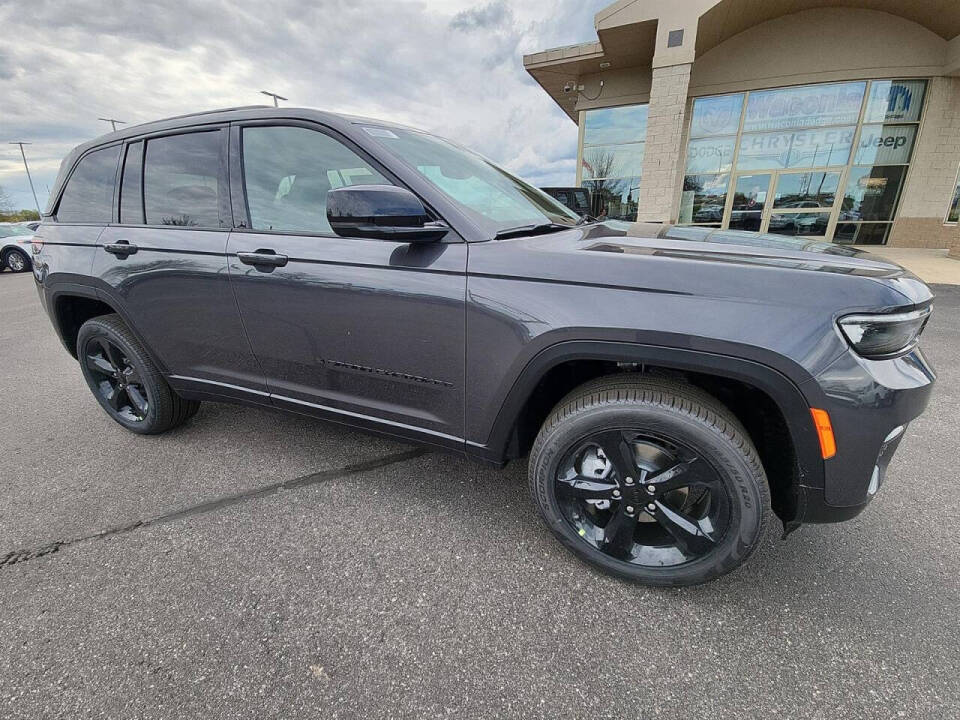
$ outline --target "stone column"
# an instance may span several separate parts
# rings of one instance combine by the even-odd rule
[[[673,204],[683,172],[681,165],[685,153],[682,145],[683,133],[686,118],[687,98],[692,63],[685,63],[653,68],[644,159],[640,184],[638,222],[676,222]]]

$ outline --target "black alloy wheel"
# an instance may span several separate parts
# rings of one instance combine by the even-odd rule
[[[709,555],[723,538],[730,524],[730,500],[728,491],[715,469],[692,449],[669,439],[632,429],[614,429],[592,434],[573,447],[558,465],[555,482],[555,491],[563,516],[584,541],[610,557],[641,566],[662,567],[682,564]]]
[[[149,410],[148,394],[139,371],[122,349],[108,339],[101,336],[86,345],[83,361],[89,371],[96,379],[96,388],[102,401],[116,414],[129,422],[142,422],[147,418]]]
[[[605,572],[649,585],[680,586],[708,582],[740,566],[758,545],[769,510],[769,491],[763,467],[747,432],[728,408],[699,388],[672,378],[625,374],[605,377],[585,384],[562,399],[544,423],[529,456],[531,495],[549,529],[574,553]]]
[[[98,402],[111,418],[127,429],[139,434],[158,434],[183,424],[197,412],[200,406],[199,401],[184,399],[174,392],[141,343],[117,315],[112,314],[92,318],[82,325],[77,336],[77,355],[84,378]]]

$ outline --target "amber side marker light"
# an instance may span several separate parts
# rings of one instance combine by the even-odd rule
[[[836,453],[836,442],[830,419],[828,413],[824,410],[815,408],[811,408],[811,413],[820,443],[822,458],[827,459],[832,458]]]

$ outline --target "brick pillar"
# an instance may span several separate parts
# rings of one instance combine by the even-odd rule
[[[687,63],[653,68],[644,159],[640,185],[638,222],[675,222],[673,203],[682,173],[681,163],[683,155],[682,139],[687,103],[687,96],[692,64]]]

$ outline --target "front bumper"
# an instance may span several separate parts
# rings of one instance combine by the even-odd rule
[[[908,424],[919,416],[927,406],[936,377],[934,371],[920,350],[916,349],[905,355],[891,360],[873,361],[864,359],[851,352],[845,353],[810,383],[808,397],[829,413],[837,444],[837,455],[824,461],[824,487],[800,486],[799,515],[803,523],[837,522],[854,517],[868,505],[884,482],[888,465],[905,435]]]

